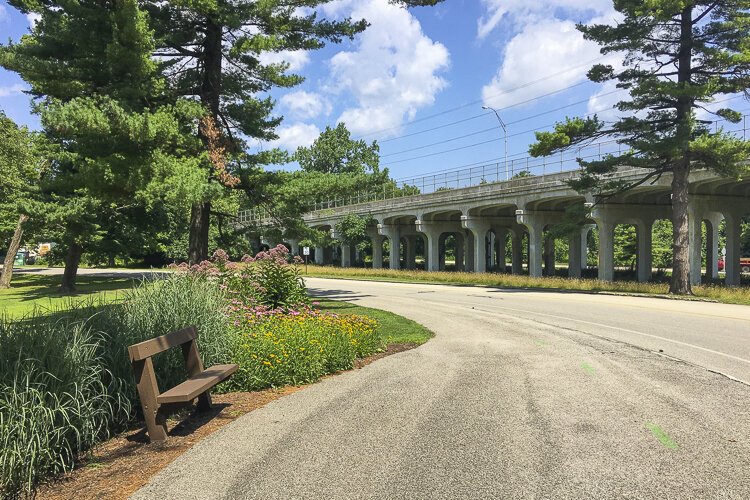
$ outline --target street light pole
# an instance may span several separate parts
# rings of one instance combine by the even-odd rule
[[[496,116],[499,122],[504,133],[504,163],[506,174],[506,180],[509,180],[508,160],[507,139],[507,130],[506,125],[500,116],[496,109],[489,106],[482,106],[482,109],[488,110],[492,110]]]

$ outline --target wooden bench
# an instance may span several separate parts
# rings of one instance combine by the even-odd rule
[[[194,399],[198,399],[197,409],[202,412],[211,408],[210,389],[233,374],[238,368],[237,364],[217,365],[204,369],[196,344],[197,328],[193,326],[133,345],[128,347],[129,357],[133,366],[138,393],[142,406],[148,434],[151,441],[164,441],[167,437],[166,417],[171,411],[191,404]],[[151,357],[176,346],[181,346],[185,362],[188,380],[160,394]]]

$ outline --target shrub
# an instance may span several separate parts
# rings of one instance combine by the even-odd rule
[[[273,309],[282,308],[292,309],[308,304],[307,290],[298,265],[301,261],[299,257],[291,258],[288,249],[282,245],[278,246],[266,252],[260,252],[253,257],[245,255],[240,263],[229,261],[227,253],[218,249],[210,260],[197,265],[189,266],[185,263],[173,267],[184,271],[191,275],[208,277],[219,282],[222,288],[237,301],[244,305],[254,306],[263,305]]]
[[[353,368],[354,359],[370,355],[383,347],[375,321],[364,316],[326,314],[310,309],[283,314],[277,311],[269,311],[247,320],[244,327],[238,328],[233,362],[239,364],[239,370],[229,382],[231,387],[252,390],[273,386],[296,385],[313,382],[326,374]]]

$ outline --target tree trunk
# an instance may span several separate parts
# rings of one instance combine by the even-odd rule
[[[77,243],[71,243],[65,260],[65,267],[61,287],[61,292],[66,293],[70,293],[76,291],[76,285],[77,273],[83,248]]]
[[[672,193],[673,252],[672,277],[670,285],[670,294],[692,294],[690,275],[689,250],[688,191],[689,184],[688,179],[690,169],[688,161],[681,161],[681,165],[673,167]]]
[[[692,116],[693,100],[687,92],[677,98],[676,121],[676,137],[681,157],[674,164],[672,168],[673,177],[671,186],[672,190],[673,254],[673,269],[670,287],[670,293],[683,295],[692,294],[690,275],[689,252],[689,233],[688,214],[689,192],[689,177],[691,156],[690,145],[692,130],[691,120]],[[693,9],[692,5],[688,5],[681,11],[680,44],[678,59],[678,82],[684,87],[689,88],[691,84],[692,74],[693,21],[692,16]]]
[[[192,206],[189,239],[189,264],[198,264],[203,261],[208,259],[208,245],[211,202],[196,203]]]
[[[0,276],[0,289],[6,289],[10,287],[13,272],[14,260],[17,253],[21,245],[23,234],[23,225],[29,218],[25,215],[21,215],[20,217],[5,258],[2,273]]]
[[[206,20],[205,35],[202,49],[203,55],[203,72],[200,87],[200,96],[201,102],[207,109],[216,124],[217,123],[220,108],[222,69],[222,35],[223,27],[213,19],[209,18]],[[209,200],[193,204],[189,234],[189,262],[194,265],[208,258],[210,210],[211,204]],[[208,149],[208,139],[202,132],[202,127],[199,127],[199,136]]]

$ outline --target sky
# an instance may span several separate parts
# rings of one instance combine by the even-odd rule
[[[506,127],[509,166],[517,171],[524,166],[534,130],[547,130],[564,117],[596,113],[605,120],[617,117],[612,105],[625,96],[611,84],[595,84],[587,80],[586,73],[594,63],[618,63],[618,57],[602,56],[596,43],[585,40],[575,28],[576,23],[613,23],[616,17],[611,0],[447,0],[435,7],[404,9],[383,0],[336,0],[318,8],[320,17],[366,19],[371,26],[352,41],[329,45],[320,51],[264,54],[263,61],[288,61],[292,71],[305,77],[305,82],[295,88],[272,91],[276,114],[285,117],[277,131],[279,139],[270,143],[250,141],[251,150],[280,147],[292,152],[298,147],[310,145],[325,127],[344,122],[354,137],[380,143],[381,166],[388,167],[393,178],[403,179],[468,167],[500,171],[506,167],[503,129],[494,112],[482,106],[494,107]],[[31,114],[25,84],[18,76],[0,69],[0,109],[17,122],[37,129],[39,120]],[[33,22],[0,0],[0,40],[18,39]],[[548,159],[543,168],[553,168],[554,159]],[[734,109],[745,110],[749,104],[744,102]],[[273,168],[296,168],[290,164]]]

